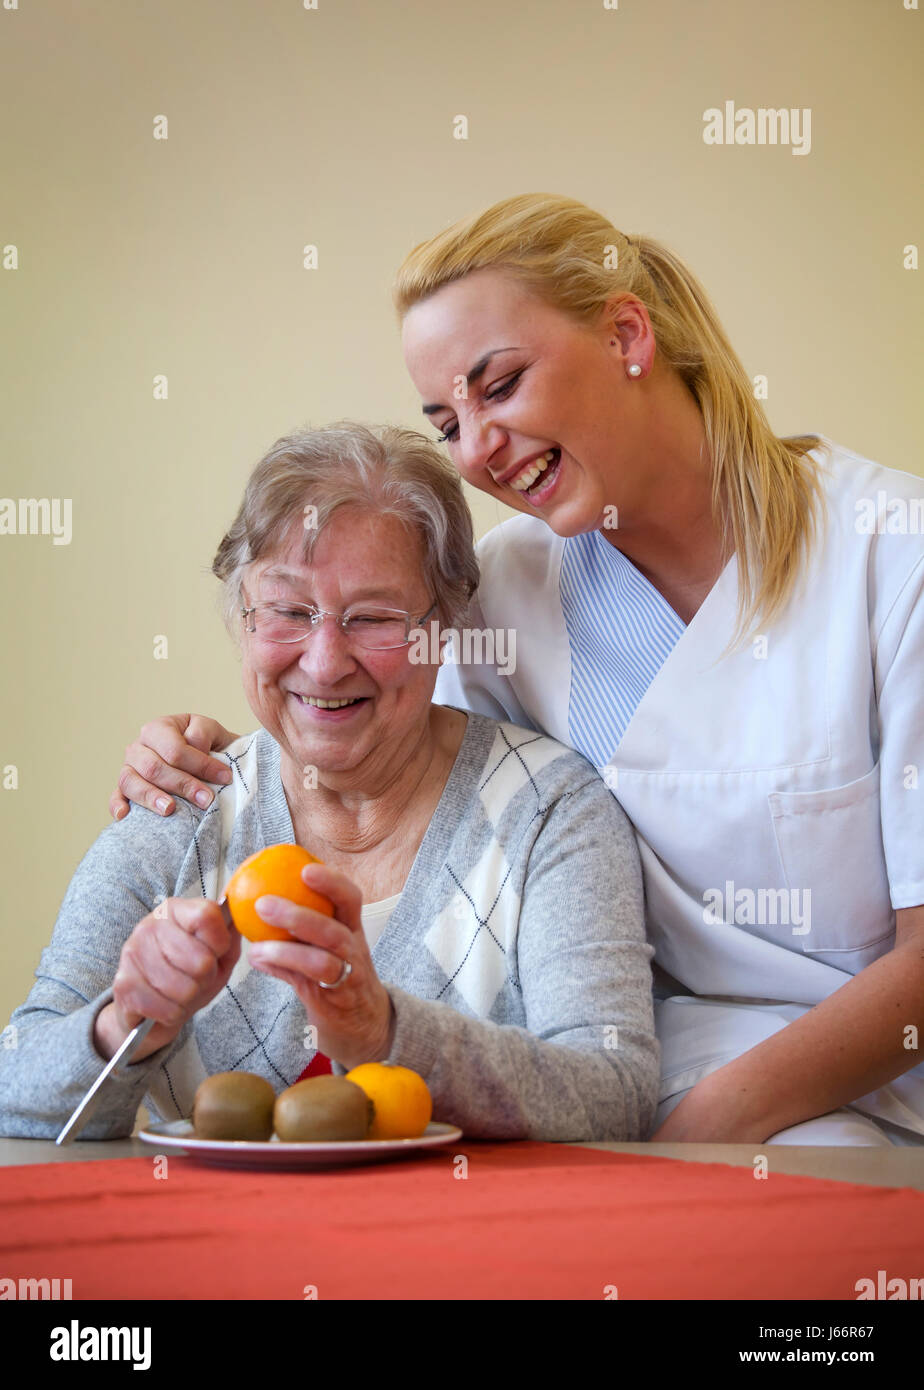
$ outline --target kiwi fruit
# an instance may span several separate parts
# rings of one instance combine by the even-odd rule
[[[366,1139],[374,1113],[373,1103],[358,1085],[344,1077],[322,1075],[295,1083],[276,1098],[273,1119],[275,1131],[280,1140],[288,1142],[313,1141],[349,1141]]]
[[[193,1121],[196,1137],[217,1140],[268,1141],[273,1132],[273,1112],[276,1096],[270,1081],[255,1074],[233,1071],[216,1074],[203,1081],[197,1089],[194,1101]]]

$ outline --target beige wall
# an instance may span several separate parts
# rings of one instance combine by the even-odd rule
[[[72,498],[72,542],[56,547],[49,536],[0,536],[3,654],[0,767],[17,766],[19,789],[1,791],[4,965],[0,1023],[24,996],[74,866],[108,820],[107,803],[125,745],[147,716],[192,707],[242,730],[252,723],[206,569],[253,462],[287,428],[347,416],[422,425],[418,402],[403,367],[389,296],[392,273],[410,247],[463,214],[518,191],[562,191],[607,211],[618,226],[667,240],[706,282],[749,373],[769,377],[768,415],[779,434],[816,429],[891,466],[921,472],[921,279],[902,264],[902,248],[922,237],[920,167],[922,15],[899,0],[623,0],[612,10],[597,2],[321,0],[310,12],[297,0],[166,0],[144,3],[5,0],[0,10],[0,88],[5,136],[0,184],[0,247],[16,245],[20,268],[0,271],[2,496]],[[705,145],[703,112],[730,100],[737,106],[811,108],[812,148]],[[493,501],[473,496],[480,532],[500,517]],[[304,244],[319,245],[319,270],[302,269]],[[168,375],[168,400],[152,399],[156,373]],[[453,117],[468,117],[469,140],[453,139]],[[167,636],[169,659],[153,659],[155,636]],[[168,117],[168,139],[153,139],[155,116]]]

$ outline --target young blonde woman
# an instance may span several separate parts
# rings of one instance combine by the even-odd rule
[[[479,545],[481,576],[472,627],[517,630],[516,670],[505,677],[483,665],[444,665],[435,698],[546,732],[590,757],[634,823],[643,862],[648,930],[656,952],[656,1020],[662,1048],[662,1084],[653,1140],[924,1145],[924,787],[918,788],[924,753],[924,508],[922,479],[879,466],[819,437],[775,438],[704,291],[681,261],[651,237],[627,236],[580,202],[551,195],[523,195],[467,218],[414,249],[399,271],[395,295],[408,369],[463,479],[522,513],[492,530]],[[198,779],[223,780],[223,766],[206,755],[235,737],[213,721],[184,715],[154,722],[128,749],[112,811],[124,815],[127,797],[169,813],[169,794],[212,796]]]

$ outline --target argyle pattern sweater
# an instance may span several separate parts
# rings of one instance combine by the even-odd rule
[[[540,734],[470,713],[459,753],[394,911],[371,954],[394,1005],[397,1026],[389,1062],[412,1068],[425,1078],[434,1100],[434,1119],[457,1124],[470,1136],[556,1140],[633,1140],[647,1137],[658,1104],[659,1050],[654,1032],[650,964],[652,949],[644,939],[642,874],[633,831],[615,800],[584,757]],[[16,1046],[0,1050],[0,1134],[54,1138],[102,1067],[92,1040],[94,1017],[108,1003],[122,945],[138,922],[166,897],[221,897],[230,875],[243,859],[265,845],[295,841],[275,740],[262,729],[239,740],[223,753],[235,776],[205,811],[178,800],[175,815],[164,819],[138,806],[104,830],[80,864],[69,886],[29,997],[11,1016]],[[80,1135],[87,1140],[129,1136],[142,1100],[156,1121],[190,1116],[196,1087],[208,1075],[238,1069],[263,1075],[280,1092],[295,1081],[313,1060],[306,1011],[291,987],[249,967],[247,941],[228,984],[168,1045],[109,1080],[108,1099]]]

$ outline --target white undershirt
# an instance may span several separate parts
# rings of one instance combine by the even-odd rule
[[[369,947],[372,948],[382,934],[401,896],[401,892],[377,902],[365,904],[361,911],[361,917],[363,928]]]

